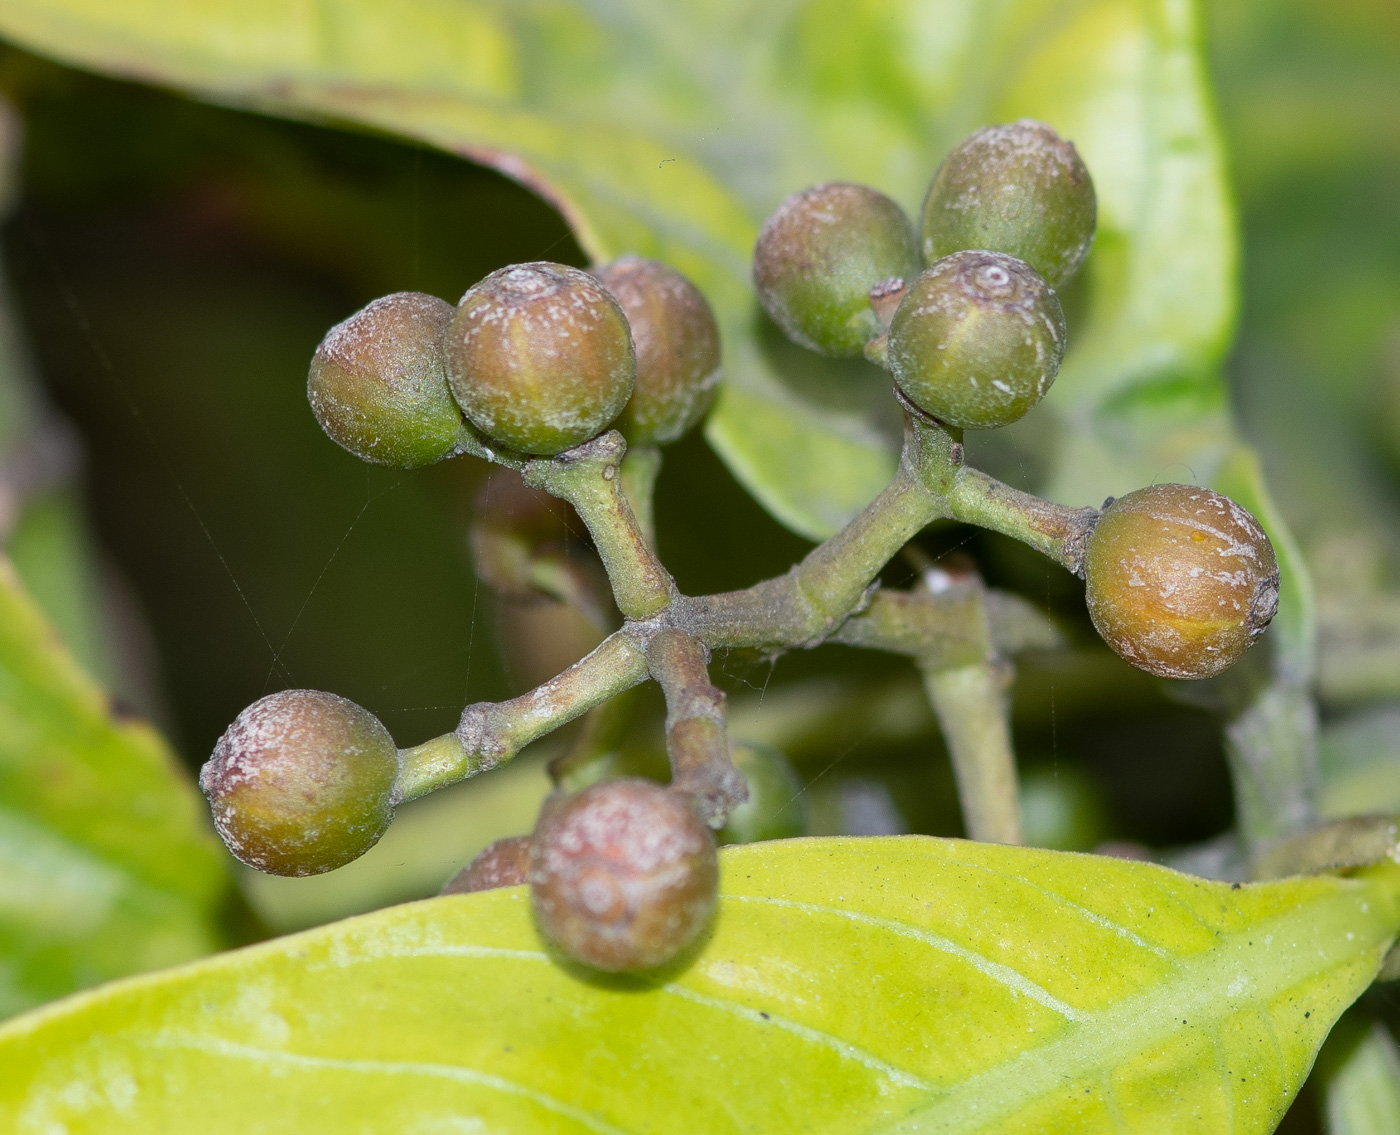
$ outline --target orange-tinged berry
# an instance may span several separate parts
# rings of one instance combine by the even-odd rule
[[[1094,625],[1109,646],[1135,666],[1162,677],[1196,679],[1214,676],[1236,662],[1263,632],[1278,609],[1279,568],[1269,538],[1251,514],[1230,499],[1208,489],[1164,483],[1138,490],[1110,503],[1088,540],[1084,567],[1088,608]]]

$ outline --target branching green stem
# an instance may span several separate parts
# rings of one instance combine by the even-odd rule
[[[527,695],[501,703],[469,705],[455,734],[403,752],[398,798],[405,800],[511,759],[524,745],[651,676],[662,685],[668,704],[668,746],[675,781],[696,792],[716,825],[743,796],[744,784],[728,761],[723,695],[708,681],[708,649],[753,646],[777,651],[835,640],[910,654],[920,662],[939,714],[973,715],[976,724],[944,724],[968,803],[969,830],[977,837],[1017,842],[1019,832],[1000,663],[990,641],[985,606],[979,601],[961,612],[956,603],[926,595],[916,601],[873,589],[880,570],[927,524],[941,518],[961,518],[1016,536],[1076,571],[1097,511],[1050,505],[964,467],[961,435],[907,406],[905,438],[898,471],[886,489],[844,528],[783,575],[744,590],[695,598],[681,595],[654,552],[649,531],[650,498],[660,458],[645,448],[628,460],[622,435],[612,431],[552,459],[523,463],[525,482],[568,500],[591,532],[626,624],[588,657]]]
[[[848,616],[869,602],[868,589],[880,571],[912,537],[932,521],[950,515],[937,487],[952,481],[952,462],[961,460],[962,446],[949,433],[917,429],[908,427],[900,465],[893,480],[879,496],[838,533],[812,551],[788,573],[745,590],[680,601],[680,623],[710,647],[763,646],[780,649],[815,645],[825,640]]]
[[[400,771],[394,796],[401,802],[415,799],[433,790],[510,762],[526,745],[649,677],[645,653],[624,630],[609,636],[587,656],[529,693],[501,703],[476,703],[465,708],[456,731],[400,753]]]

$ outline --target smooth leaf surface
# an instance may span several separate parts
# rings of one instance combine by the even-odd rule
[[[225,861],[203,819],[193,786],[177,769],[168,748],[150,726],[118,716],[109,699],[78,666],[21,587],[9,562],[0,556],[0,1016],[114,977],[173,964],[210,952],[219,945],[213,919],[226,882]]]
[[[603,260],[630,250],[666,260],[692,275],[716,304],[724,329],[728,380],[708,427],[709,438],[739,478],[779,519],[812,538],[827,535],[882,488],[894,466],[896,417],[885,377],[865,364],[831,364],[781,343],[758,314],[747,272],[756,227],[786,194],[819,181],[848,178],[883,188],[913,212],[942,153],[973,126],[1029,114],[1046,119],[1080,145],[1099,188],[1100,232],[1081,295],[1071,297],[1073,352],[1033,432],[1051,494],[1081,504],[1167,476],[1208,481],[1232,439],[1217,366],[1233,321],[1234,236],[1190,6],[1170,0],[912,0],[760,6],[724,0],[657,6],[637,0],[601,7],[577,2],[505,7],[482,0],[405,0],[387,9],[376,0],[328,0],[313,6],[198,0],[173,7],[162,0],[9,0],[0,13],[0,34],[67,61],[282,113],[353,121],[418,139],[493,165],[559,203],[589,254]]]
[[[1400,869],[1389,863],[1355,878],[1319,877],[1243,886],[1209,882],[1148,864],[924,837],[787,841],[730,848],[722,856],[722,906],[713,935],[691,964],[651,984],[632,979],[586,979],[553,961],[538,943],[523,887],[436,899],[387,910],[74,997],[0,1028],[0,1126],[16,1132],[289,1131],[725,1132],[1234,1132],[1270,1132],[1305,1075],[1333,1020],[1370,981],[1400,924]]]

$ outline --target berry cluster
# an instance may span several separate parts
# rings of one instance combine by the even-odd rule
[[[324,432],[364,460],[411,468],[467,452],[517,471],[473,532],[479,576],[509,594],[550,593],[614,630],[593,653],[520,699],[468,706],[455,732],[401,751],[370,713],[332,694],[289,690],[255,702],[229,727],[200,776],[221,835],[240,860],[267,872],[299,876],[338,868],[375,844],[399,803],[506,762],[531,741],[588,712],[581,748],[553,767],[558,786],[532,835],[494,843],[447,886],[454,893],[528,882],[540,931],[569,957],[600,970],[642,971],[672,960],[704,931],[719,886],[714,831],[735,841],[797,834],[771,804],[798,791],[782,754],[728,742],[724,695],[708,679],[710,649],[749,646],[775,651],[833,640],[908,654],[933,669],[950,643],[972,651],[980,640],[964,603],[926,591],[871,592],[878,571],[927,523],[946,517],[1016,536],[1085,578],[1090,616],[1106,643],[1134,665],[1167,678],[1207,678],[1231,666],[1262,632],[1277,608],[1278,570],[1267,535],[1245,509],[1207,489],[1158,484],[1095,508],[1068,509],[1013,490],[964,465],[961,430],[1003,427],[1025,415],[1051,388],[1066,347],[1066,326],[1057,291],[1085,261],[1096,225],[1093,182],[1074,147],[1042,123],[1024,120],[975,132],[947,156],[929,186],[918,232],[896,203],[867,187],[833,182],[790,196],[764,225],[755,246],[754,281],[765,310],[793,342],[826,355],[865,356],[889,370],[907,417],[903,458],[894,481],[862,514],[786,574],[736,593],[683,596],[653,550],[650,498],[661,446],[682,436],[704,413],[719,377],[720,333],[704,296],[675,270],[632,256],[589,272],[548,262],[508,266],[474,285],[455,306],[415,292],[384,296],[329,332],[313,358],[307,392]],[[665,693],[670,785],[627,775],[598,756],[622,693],[649,678]],[[1015,840],[1016,824],[978,828],[989,794],[1014,792],[1014,768],[966,768],[953,753],[972,835]],[[586,525],[606,576],[567,563],[542,493],[566,499]],[[931,682],[941,716],[975,704]],[[943,721],[951,746],[964,733]]]

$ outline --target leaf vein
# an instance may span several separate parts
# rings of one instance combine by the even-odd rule
[[[811,913],[830,915],[865,925],[873,926],[920,942],[965,961],[985,976],[1019,994],[1024,995],[1071,1021],[1085,1019],[1082,1014],[1015,969],[947,938],[895,920],[829,906],[763,896],[726,895],[725,901],[749,902],[801,910]]]
[[[452,1081],[523,1098],[601,1135],[630,1135],[630,1133],[607,1122],[544,1091],[492,1074],[465,1067],[421,1061],[391,1061],[317,1056],[262,1048],[216,1038],[201,1037],[185,1034],[152,1039],[153,1046],[198,1051],[225,1058],[365,1074],[423,1076]]]
[[[768,1011],[757,1010],[726,999],[711,997],[675,983],[668,983],[659,987],[658,992],[735,1015],[762,1027],[777,1027],[808,1042],[826,1047],[846,1059],[854,1061],[897,1084],[925,1091],[930,1090],[930,1083],[882,1060],[870,1052],[826,1032]],[[474,946],[433,946],[396,950],[390,955],[395,957],[416,956],[500,957],[524,961],[552,963],[552,959],[545,952]]]

